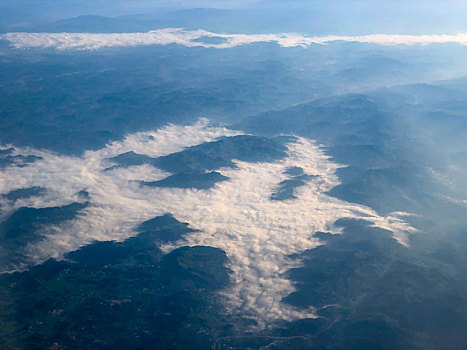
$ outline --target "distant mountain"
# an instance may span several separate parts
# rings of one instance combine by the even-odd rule
[[[163,24],[159,21],[155,20],[140,20],[125,18],[99,16],[95,15],[85,15],[61,20],[47,24],[43,24],[31,27],[16,28],[16,31],[37,32],[43,32],[58,33],[62,32],[77,33],[112,33],[149,31],[159,28]]]

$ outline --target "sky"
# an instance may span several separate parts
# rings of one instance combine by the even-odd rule
[[[248,17],[253,14],[259,29],[277,26],[289,26],[292,31],[301,31],[313,34],[318,30],[330,34],[343,34],[347,35],[383,33],[390,34],[454,34],[467,30],[467,8],[463,1],[366,1],[350,0],[346,1],[332,0],[287,1],[213,0],[194,0],[186,1],[164,0],[142,1],[118,0],[86,0],[82,1],[72,0],[0,0],[0,25],[19,25],[41,23],[82,15],[125,16],[141,14],[163,18],[169,16],[167,12],[199,8],[208,8],[239,11],[236,23],[240,25],[244,18],[245,22],[252,20]],[[210,14],[221,19],[226,13],[218,12]]]
[[[231,312],[245,311],[264,325],[274,319],[293,320],[316,315],[316,310],[311,309],[298,311],[280,302],[294,290],[292,283],[284,277],[284,272],[298,266],[289,256],[323,244],[314,234],[321,231],[337,234],[341,232],[333,223],[342,218],[361,219],[378,228],[392,232],[394,239],[402,245],[407,245],[416,230],[405,221],[409,213],[397,212],[385,216],[366,206],[343,201],[328,195],[328,191],[340,184],[336,173],[343,165],[333,162],[320,145],[300,137],[287,144],[287,157],[269,164],[235,161],[236,168],[225,168],[217,170],[228,179],[207,190],[172,188],[141,188],[139,181],[157,181],[171,175],[147,164],[128,168],[113,168],[109,158],[130,151],[153,157],[167,155],[191,146],[243,133],[220,127],[213,127],[206,119],[194,124],[182,126],[169,125],[158,130],[131,134],[96,151],[86,151],[82,157],[72,157],[34,149],[16,148],[17,153],[43,157],[27,168],[9,167],[0,180],[0,193],[37,186],[49,189],[44,197],[23,199],[12,203],[3,198],[6,216],[22,206],[39,207],[66,205],[81,200],[77,194],[85,189],[90,195],[90,204],[73,221],[45,229],[43,241],[31,244],[26,248],[28,261],[35,264],[50,258],[61,258],[66,253],[96,240],[123,240],[136,234],[135,228],[146,220],[169,213],[181,222],[187,223],[194,230],[181,240],[160,247],[167,253],[181,246],[206,245],[222,249],[228,256],[235,283],[225,294]],[[94,14],[116,16],[149,13],[163,18],[172,16],[166,11],[203,7],[232,10],[238,26],[227,34],[201,27],[196,30],[164,28],[142,33],[18,33],[12,32],[0,34],[1,38],[17,49],[50,48],[61,50],[95,50],[107,47],[178,44],[188,47],[198,46],[224,49],[252,43],[271,42],[283,47],[323,45],[335,41],[345,41],[386,45],[421,45],[445,43],[467,44],[467,7],[460,2],[410,1],[260,1],[109,1],[0,0],[0,10],[4,7],[3,20],[11,14],[7,28],[19,27],[80,15]],[[282,181],[287,180],[286,169],[300,166],[312,179],[297,191],[297,199],[273,202],[271,196]],[[242,31],[242,18],[247,14],[245,21],[257,21],[257,33]],[[227,12],[192,12],[192,16],[225,18]],[[196,40],[204,37],[221,37],[226,41],[219,44],[207,44]],[[200,18],[199,25],[206,19]]]

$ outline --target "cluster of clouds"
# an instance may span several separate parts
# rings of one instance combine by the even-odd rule
[[[163,45],[176,44],[188,47],[199,47],[223,49],[254,43],[276,43],[283,47],[305,47],[315,44],[325,44],[336,41],[355,42],[385,45],[419,45],[447,43],[467,44],[467,34],[462,33],[454,35],[409,35],[387,34],[376,34],[357,36],[343,36],[337,35],[313,37],[295,33],[265,34],[235,34],[215,33],[204,30],[187,30],[180,28],[166,28],[146,32],[124,33],[36,33],[14,32],[0,35],[0,40],[6,40],[15,48],[55,48],[61,50],[71,49],[88,50],[95,50],[108,47],[125,47],[147,45]],[[203,39],[212,39],[212,37],[220,41],[216,43],[211,43],[207,40],[203,42]]]
[[[287,270],[300,265],[300,261],[292,259],[289,255],[313,248],[324,243],[314,236],[317,231],[339,234],[342,230],[333,223],[340,218],[365,219],[374,226],[392,231],[396,240],[405,245],[408,233],[415,230],[402,220],[403,212],[383,217],[370,208],[328,196],[326,192],[340,183],[335,172],[341,165],[332,162],[312,140],[298,138],[287,145],[288,150],[286,158],[270,163],[252,163],[235,161],[236,168],[223,168],[218,171],[231,180],[218,183],[208,190],[140,187],[135,180],[155,181],[171,175],[149,165],[135,166],[106,170],[110,164],[108,158],[129,151],[156,157],[179,151],[187,147],[241,133],[221,127],[210,126],[206,119],[193,125],[185,126],[169,125],[155,132],[144,132],[128,135],[124,140],[112,143],[100,150],[86,152],[80,157],[70,157],[32,149],[18,148],[17,152],[44,157],[25,168],[9,167],[3,170],[0,179],[0,194],[16,189],[37,186],[47,188],[46,196],[22,199],[12,203],[2,198],[4,216],[21,206],[42,207],[63,205],[82,200],[76,193],[85,189],[89,194],[89,205],[81,211],[78,217],[64,224],[48,228],[44,240],[26,247],[31,261],[38,263],[52,257],[59,259],[66,253],[96,240],[122,240],[135,235],[135,228],[141,223],[156,216],[171,213],[177,220],[188,223],[193,230],[179,241],[168,243],[160,247],[166,252],[187,245],[205,245],[220,248],[226,252],[232,272],[232,286],[223,292],[228,312],[254,318],[262,328],[277,319],[291,320],[315,316],[315,309],[298,310],[281,302],[283,298],[295,290],[284,274]],[[296,190],[296,198],[283,201],[270,200],[270,196],[288,176],[285,172],[290,167],[301,167],[307,175],[318,175]]]

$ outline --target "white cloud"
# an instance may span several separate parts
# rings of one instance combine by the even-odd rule
[[[294,290],[292,284],[283,275],[287,270],[300,265],[300,261],[291,260],[288,256],[322,244],[314,235],[317,230],[340,234],[340,229],[332,225],[340,218],[355,218],[369,220],[374,226],[392,231],[399,242],[406,243],[406,233],[415,230],[397,216],[380,217],[372,208],[346,202],[324,194],[339,183],[335,172],[341,165],[332,162],[313,141],[302,138],[288,144],[288,157],[273,163],[251,163],[235,161],[237,168],[223,168],[218,171],[231,179],[217,184],[209,190],[141,187],[132,180],[160,179],[167,175],[148,165],[103,171],[110,164],[106,158],[131,150],[151,156],[165,155],[196,144],[239,133],[224,128],[210,127],[205,120],[191,126],[168,126],[158,131],[129,135],[122,141],[112,143],[100,150],[86,152],[81,158],[61,156],[22,148],[19,152],[40,154],[44,159],[24,168],[7,167],[0,178],[0,192],[4,193],[21,187],[42,186],[52,189],[45,197],[26,199],[14,204],[5,202],[10,212],[20,205],[39,207],[67,204],[77,199],[75,193],[84,188],[90,193],[90,205],[73,221],[51,229],[44,241],[29,246],[28,251],[34,262],[40,262],[50,257],[61,258],[63,254],[95,240],[123,240],[135,234],[134,229],[140,223],[156,216],[171,212],[177,220],[188,223],[196,231],[188,234],[183,240],[160,247],[167,252],[184,245],[207,245],[223,249],[229,258],[233,275],[233,287],[223,292],[228,310],[233,314],[246,315],[256,319],[262,327],[275,319],[290,320],[314,316],[314,309],[298,310],[281,303],[282,299]],[[296,199],[283,201],[270,200],[270,196],[281,182],[287,178],[283,171],[292,166],[299,166],[309,175],[319,175],[297,190]]]
[[[440,43],[454,43],[467,45],[467,34],[463,33],[452,35],[410,35],[388,34],[376,34],[357,36],[341,36],[337,35],[317,37],[312,37],[296,33],[264,34],[235,34],[215,33],[203,30],[186,30],[179,28],[166,28],[140,33],[35,33],[13,32],[0,35],[0,40],[7,40],[14,48],[54,48],[62,50],[67,49],[94,50],[109,47],[124,47],[146,45],[161,45],[176,44],[188,47],[199,47],[225,49],[247,44],[265,42],[276,43],[283,47],[295,47],[300,46],[305,47],[315,44],[325,44],[336,41],[356,42],[386,45],[422,45]],[[201,41],[205,37],[211,38],[215,37],[225,40],[219,43],[205,43]]]

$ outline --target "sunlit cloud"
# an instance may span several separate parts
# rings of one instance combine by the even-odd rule
[[[296,33],[262,34],[237,34],[215,33],[204,30],[187,30],[179,28],[166,28],[147,32],[125,33],[36,33],[14,32],[0,35],[0,40],[6,40],[15,48],[55,48],[61,50],[95,50],[108,47],[124,47],[148,45],[164,45],[175,44],[187,47],[197,47],[225,49],[247,44],[262,43],[275,43],[283,47],[307,47],[314,44],[325,44],[338,41],[366,43],[384,45],[420,45],[450,43],[454,43],[463,45],[467,44],[467,34],[463,33],[452,35],[410,35],[388,34],[375,34],[356,36],[331,35],[327,36],[308,36]],[[220,41],[212,44],[207,40],[203,42],[205,38],[210,39],[215,38]]]
[[[17,152],[44,157],[25,168],[9,167],[4,170],[0,179],[0,193],[7,193],[14,189],[40,186],[49,189],[44,196],[25,199],[12,203],[2,198],[6,216],[20,206],[43,207],[82,201],[76,193],[84,188],[89,194],[89,205],[72,221],[50,228],[43,240],[28,246],[26,250],[31,263],[38,263],[51,257],[60,258],[66,253],[96,240],[122,240],[135,235],[135,228],[143,222],[154,217],[170,213],[179,221],[188,223],[193,230],[179,241],[160,246],[166,253],[181,246],[205,245],[219,248],[225,251],[229,259],[232,272],[232,287],[222,292],[228,312],[254,318],[260,327],[276,319],[290,320],[315,316],[313,308],[300,310],[282,303],[282,299],[295,290],[284,274],[287,270],[300,265],[300,261],[289,256],[323,244],[314,234],[321,231],[339,234],[342,229],[333,225],[340,218],[365,219],[374,226],[391,231],[400,244],[407,244],[407,234],[415,230],[400,218],[407,213],[398,213],[383,217],[369,207],[343,201],[325,194],[340,183],[335,171],[342,166],[333,162],[314,141],[299,137],[287,144],[287,156],[274,162],[252,163],[234,160],[236,167],[218,169],[229,180],[218,183],[208,190],[170,188],[142,187],[135,180],[155,181],[171,175],[149,165],[107,169],[111,164],[108,158],[129,151],[156,157],[179,151],[183,148],[241,133],[220,127],[211,127],[205,119],[193,125],[181,126],[170,125],[155,132],[145,132],[128,135],[124,140],[112,143],[100,150],[85,152],[82,157],[67,157],[43,151],[17,148]],[[281,201],[269,199],[280,183],[288,178],[286,171],[291,167],[300,167],[306,175],[311,175],[305,185],[296,189],[295,199]]]

